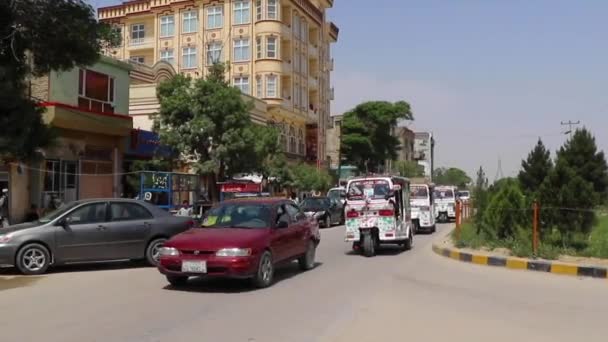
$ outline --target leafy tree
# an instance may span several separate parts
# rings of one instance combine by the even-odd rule
[[[361,171],[370,172],[378,172],[386,160],[393,160],[397,158],[397,153],[400,147],[399,139],[392,135],[392,129],[397,126],[397,121],[402,119],[413,120],[413,116],[409,104],[403,101],[393,103],[385,101],[373,101],[360,104],[345,114],[342,123],[342,139],[341,143],[342,153],[347,162],[357,166]]]
[[[489,203],[488,180],[482,166],[480,166],[476,176],[475,186],[473,190],[473,203],[475,210],[473,218],[474,219],[474,223],[477,229],[477,232],[479,235],[483,227],[483,218],[487,207]]]
[[[524,210],[529,209],[526,203],[525,198],[516,181],[505,181],[500,190],[492,194],[487,209],[484,213],[482,229],[486,236],[490,237],[494,240],[500,240],[509,239],[514,238],[517,228],[525,226],[530,221],[529,216]]]
[[[415,177],[424,177],[424,167],[416,162],[414,161],[397,161],[394,167],[394,171],[399,172],[400,175],[404,177],[414,178]]]
[[[330,188],[332,180],[330,175],[324,170],[319,170],[315,167],[307,164],[302,163],[300,164],[294,165],[290,168],[291,176],[293,181],[292,186],[296,189],[303,191],[308,191],[312,190],[317,191],[325,191]]]
[[[179,75],[158,85],[157,94],[161,106],[159,114],[155,119],[155,130],[159,132],[162,143],[172,146],[199,174],[211,175],[213,183],[227,179],[236,174],[251,172],[253,163],[251,159],[256,157],[254,138],[254,132],[251,128],[252,123],[249,114],[252,104],[244,101],[239,90],[229,85],[225,78],[225,66],[219,63],[211,67],[209,75],[205,78],[193,80],[189,77]],[[212,197],[217,198],[218,188],[213,186]]]
[[[282,147],[279,141],[279,132],[275,127],[257,125],[253,124],[251,129],[253,133],[255,145],[255,160],[252,161],[252,170],[261,174],[264,179],[271,180],[271,183],[282,187],[290,185],[291,181],[291,175],[288,168],[287,161],[283,152]]]
[[[538,192],[542,183],[551,171],[553,167],[553,163],[550,156],[550,151],[546,149],[542,141],[539,139],[535,147],[528,155],[527,159],[522,161],[522,170],[519,172],[518,179],[523,190],[529,194]]]
[[[436,184],[447,185],[452,185],[456,186],[460,188],[466,188],[472,180],[463,170],[457,168],[451,167],[449,168],[437,168],[434,172],[433,179]]]
[[[82,0],[5,0],[0,3],[0,158],[26,159],[33,156],[38,148],[49,146],[53,141],[53,133],[42,121],[43,109],[37,106],[37,99],[29,98],[27,82],[30,77],[42,76],[53,70],[68,70],[77,65],[88,65],[97,61],[101,48],[117,45],[120,41],[119,36],[106,25],[97,21],[92,7]]]
[[[596,144],[595,139],[587,129],[583,128],[576,131],[573,135],[560,149],[557,154],[557,158],[562,161],[577,175],[587,182],[591,183],[596,194],[597,205],[600,202],[605,202],[608,188],[608,167],[603,151],[598,151]]]

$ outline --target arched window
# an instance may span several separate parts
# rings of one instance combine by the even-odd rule
[[[300,155],[305,155],[305,147],[304,134],[302,129],[300,128],[298,131],[298,143],[299,151],[298,151]]]

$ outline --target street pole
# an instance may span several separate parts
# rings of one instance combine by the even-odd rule
[[[342,158],[341,149],[342,151],[341,144],[342,133],[341,128],[342,128],[340,125],[340,128],[338,145],[338,177],[337,186],[340,187],[341,170],[342,162]]]
[[[563,126],[568,126],[569,128],[570,129],[563,134],[569,134],[571,138],[572,136],[573,130],[573,126],[575,126],[580,124],[580,121],[573,122],[569,120],[570,121],[566,122],[562,121],[561,124]]]

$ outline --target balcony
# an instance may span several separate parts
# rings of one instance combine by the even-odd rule
[[[129,47],[130,50],[132,50],[153,49],[155,45],[155,41],[153,37],[147,37],[143,38],[137,38],[135,39],[131,38],[127,38],[127,43]]]

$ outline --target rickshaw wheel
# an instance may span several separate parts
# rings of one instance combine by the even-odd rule
[[[363,246],[363,254],[367,257],[373,257],[376,253],[376,244],[375,239],[372,234],[367,234],[363,236],[362,248]]]

